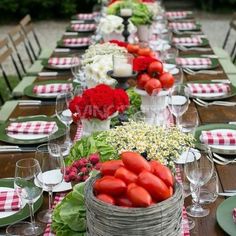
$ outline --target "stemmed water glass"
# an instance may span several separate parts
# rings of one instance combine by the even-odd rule
[[[69,149],[72,145],[72,142],[70,136],[70,125],[72,121],[72,114],[69,108],[69,104],[73,97],[74,96],[72,92],[69,92],[65,93],[61,93],[57,95],[56,102],[56,106],[55,111],[58,118],[60,120],[65,124],[67,128],[66,135],[65,146],[66,144]]]
[[[71,61],[71,71],[73,76],[73,80],[77,83],[81,85],[79,86],[85,86],[85,77],[84,73],[82,69],[82,57],[76,54],[77,55],[73,55]]]
[[[194,134],[195,130],[199,124],[199,118],[198,113],[196,109],[188,109],[188,112],[185,113],[180,117],[179,122],[180,128],[183,133],[190,133]]]
[[[37,176],[42,174],[42,173],[39,162],[36,159],[30,158],[26,159],[22,159],[16,162],[14,185],[15,190],[22,202],[23,203],[27,203],[29,207],[30,216],[31,222],[31,224],[24,224],[25,228],[23,229],[24,235],[39,235],[43,233],[44,229],[44,227],[40,224],[35,222],[34,213],[34,206],[33,204],[38,200],[41,195],[43,191],[42,187],[36,185],[35,178],[36,180]],[[7,232],[11,232],[11,235],[15,229],[16,230],[14,234],[15,235],[19,235],[18,227],[14,227],[14,225],[8,227]],[[22,226],[21,228],[21,233],[22,231]]]
[[[170,91],[169,95],[168,104],[170,110],[173,115],[175,116],[176,120],[176,125],[179,129],[180,128],[179,123],[180,125],[180,117],[187,111],[189,104],[189,93],[190,95],[189,89],[187,86],[180,84],[176,84],[178,85],[174,85]]]
[[[64,175],[64,169],[65,167],[63,157],[62,155],[60,146],[54,143],[49,143],[38,146],[35,155],[35,157],[38,161],[41,167],[42,172],[41,173],[37,175],[37,183],[45,189],[49,194],[49,208],[46,210],[39,212],[38,217],[39,221],[46,223],[47,223],[51,222],[52,208],[52,196],[53,188],[55,187],[63,181]]]
[[[195,151],[194,150],[190,148],[186,157],[186,161],[184,167],[184,171],[187,178],[190,182],[192,185],[192,187],[196,197],[195,200],[192,205],[191,205],[186,208],[187,214],[193,217],[203,217],[208,215],[209,213],[209,209],[204,209],[200,204],[200,188],[209,181],[213,173],[213,162],[210,148],[206,145],[202,144],[198,144],[198,145],[200,156],[197,156]]]

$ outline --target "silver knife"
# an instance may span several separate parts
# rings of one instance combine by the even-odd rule
[[[4,146],[1,146],[0,151],[0,153],[8,153],[23,152],[34,152],[36,151],[36,147],[26,147],[12,146],[12,148],[4,148]],[[14,148],[17,147],[19,148]]]
[[[217,194],[220,196],[224,196],[227,197],[236,196],[236,192],[229,192],[231,193],[227,192],[221,193],[223,192]]]

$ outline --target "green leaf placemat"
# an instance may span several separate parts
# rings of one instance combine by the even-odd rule
[[[0,219],[0,227],[6,226],[10,224],[13,224],[17,222],[25,219],[29,217],[30,216],[29,209],[28,205],[26,204],[23,209],[22,209],[14,214],[7,217],[1,218]],[[14,179],[12,178],[9,178],[5,179],[0,179],[0,187],[3,187],[10,188],[14,189]],[[34,212],[35,212],[39,209],[43,202],[43,197],[41,194],[41,196],[34,204]],[[1,212],[0,214],[1,216]]]
[[[41,138],[32,139],[28,140],[24,140],[18,139],[8,136],[5,130],[9,125],[12,121],[9,121],[1,125],[0,126],[0,140],[4,142],[14,144],[25,145],[38,144],[43,143],[48,141],[48,136]],[[18,122],[35,121],[52,121],[56,122],[58,129],[54,134],[55,139],[65,135],[65,131],[66,129],[65,124],[64,124],[55,117],[33,116],[31,117],[24,117],[14,120],[14,122]]]

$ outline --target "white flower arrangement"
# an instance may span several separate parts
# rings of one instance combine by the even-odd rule
[[[106,55],[98,55],[94,56],[93,61],[94,62],[85,65],[84,70],[86,75],[86,79],[88,87],[92,87],[102,83],[110,86],[114,86],[116,82],[116,81],[107,75],[107,71],[112,70],[113,66],[112,59],[112,55],[110,54]]]
[[[101,35],[107,35],[113,33],[121,34],[122,33],[124,29],[123,20],[121,17],[114,15],[108,15],[100,19],[100,21],[97,30]],[[130,20],[129,22],[128,29],[130,33],[131,34],[135,33],[137,30],[136,28]]]
[[[93,63],[94,60],[98,60],[96,56],[101,55],[121,55],[127,53],[127,50],[123,47],[121,47],[115,44],[109,43],[104,43],[102,44],[98,44],[92,45],[88,48],[83,56],[82,64],[84,65],[88,64]]]

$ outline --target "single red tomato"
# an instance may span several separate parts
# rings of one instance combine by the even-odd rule
[[[99,183],[99,192],[102,193],[107,194],[113,196],[119,196],[126,192],[126,185],[124,181],[120,179],[113,177],[109,178],[102,179],[104,178],[102,178]]]
[[[154,76],[159,75],[163,73],[163,63],[159,61],[155,61],[151,63],[150,64],[148,68],[148,73],[150,76]]]
[[[115,199],[111,196],[107,194],[99,194],[95,197],[98,199],[106,203],[110,204],[115,205]]]
[[[137,53],[139,49],[139,46],[135,44],[128,44],[127,47],[128,52],[131,53]]]
[[[156,201],[162,201],[168,199],[171,195],[170,196],[170,191],[166,184],[158,177],[151,173],[147,171],[144,171],[140,173],[138,177],[138,184],[147,190]]]
[[[111,175],[113,176],[115,172],[119,167],[124,166],[123,162],[120,160],[110,160],[112,161],[107,161],[102,163],[100,170],[100,171],[102,174],[103,175]]]
[[[138,174],[142,171],[145,170],[150,171],[151,169],[151,168],[147,160],[142,157],[139,153],[128,151],[121,153],[121,158],[126,168],[135,173]]]
[[[139,49],[137,54],[141,56],[149,56],[149,55],[151,51],[151,49],[149,48],[141,48]]]
[[[162,87],[167,89],[172,87],[174,85],[175,79],[173,75],[168,72],[166,72],[162,74],[159,79],[162,85]]]
[[[162,88],[162,86],[159,80],[154,78],[152,78],[145,84],[145,88],[144,86],[146,92],[151,96],[151,95],[159,92]]]
[[[147,82],[148,81],[152,78],[146,73],[142,74],[140,74],[137,79],[137,87],[141,89],[145,89],[144,88]]]
[[[151,167],[152,171],[153,174],[163,180],[167,186],[172,186],[173,188],[174,182],[174,178],[170,169],[167,167],[158,162],[153,160],[153,161],[150,162]]]
[[[150,195],[146,189],[140,186],[135,186],[131,188],[128,188],[127,193],[129,200],[133,203],[131,204],[137,207],[147,207],[151,205],[152,201],[151,195]]]
[[[126,195],[119,197],[116,199],[116,202],[118,206],[127,207],[131,207],[134,205],[132,203]]]
[[[100,193],[101,191],[100,187],[100,183],[102,180],[109,179],[114,179],[114,176],[107,175],[101,178],[96,180],[93,186],[93,188],[96,194]]]
[[[117,169],[114,175],[115,177],[120,179],[124,181],[127,184],[129,184],[137,181],[138,176],[126,168],[125,167],[121,167]]]

